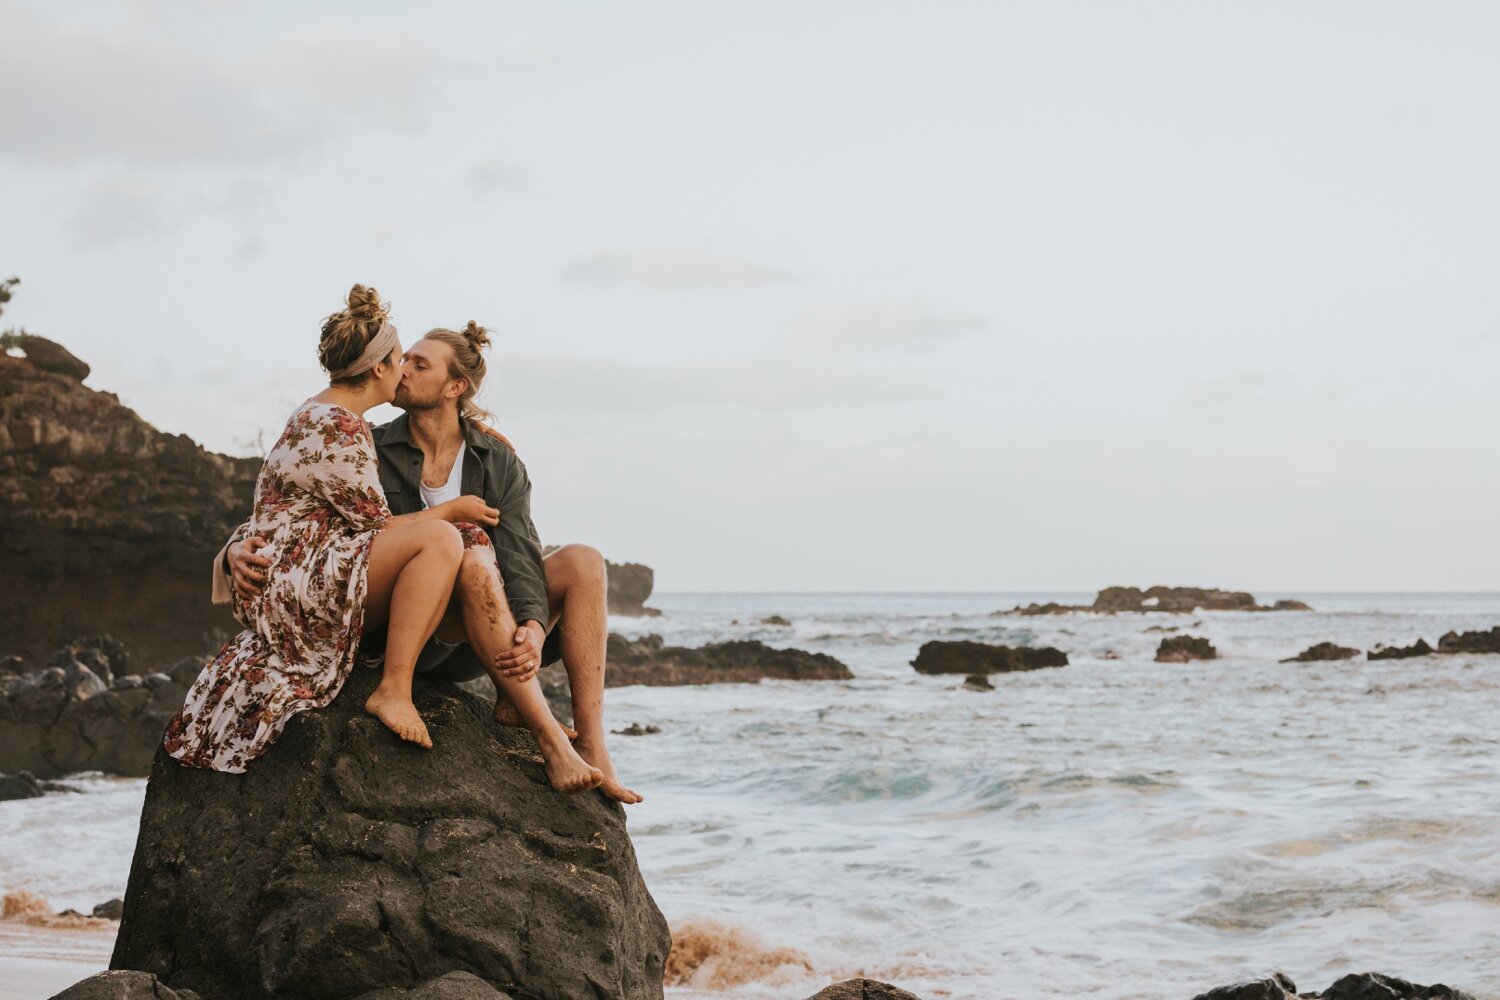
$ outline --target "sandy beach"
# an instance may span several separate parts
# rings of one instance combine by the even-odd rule
[[[115,929],[62,929],[40,928],[8,922],[0,924],[0,1000],[43,1000],[95,973],[107,969],[115,937]]]

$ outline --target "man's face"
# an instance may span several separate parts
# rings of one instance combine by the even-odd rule
[[[462,380],[449,379],[448,373],[452,352],[447,345],[435,340],[423,339],[416,342],[404,355],[401,379],[393,401],[395,406],[409,411],[430,409],[446,405],[456,407],[464,385]]]

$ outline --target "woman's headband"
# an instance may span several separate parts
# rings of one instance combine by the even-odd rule
[[[350,378],[360,375],[369,370],[388,356],[397,343],[397,329],[390,323],[384,320],[377,334],[372,337],[362,354],[351,364],[336,372],[331,373],[331,378],[336,381]]]

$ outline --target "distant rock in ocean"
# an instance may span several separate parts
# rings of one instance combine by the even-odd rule
[[[698,648],[666,646],[659,635],[650,635],[634,640],[612,633],[608,639],[606,684],[611,687],[637,684],[654,686],[757,682],[763,679],[798,680],[848,680],[854,677],[846,665],[829,655],[794,649],[779,649],[754,640],[742,640],[707,644]]]
[[[665,922],[640,876],[622,808],[593,791],[567,797],[552,790],[530,734],[490,722],[488,706],[448,685],[417,680],[415,698],[435,741],[431,752],[404,744],[360,708],[379,673],[360,667],[327,709],[299,714],[268,753],[239,776],[186,768],[158,753],[148,784],[112,967],[154,974],[175,991],[192,990],[211,1000],[343,1000],[361,997],[601,997],[659,1000],[670,939]]]
[[[911,665],[917,672],[925,674],[962,674],[967,675],[1016,672],[1063,666],[1068,664],[1067,654],[1053,647],[1014,647],[966,641],[948,641],[936,640],[923,643]]]
[[[887,983],[866,979],[855,979],[837,983],[822,990],[806,1000],[922,1000],[916,995]]]
[[[607,599],[608,613],[627,616],[646,617],[661,616],[660,610],[644,606],[654,587],[654,572],[651,567],[637,563],[607,563],[608,594]]]
[[[1366,655],[1369,660],[1405,659],[1433,655],[1435,651],[1425,640],[1419,638],[1414,644],[1406,647],[1394,647],[1378,646],[1368,651]]]
[[[1311,611],[1311,607],[1301,601],[1284,599],[1269,605],[1259,605],[1251,594],[1207,588],[1154,586],[1145,590],[1134,587],[1109,587],[1099,591],[1092,605],[1066,605],[1050,602],[1043,604],[1034,603],[996,614],[1045,615],[1085,612],[1110,614],[1156,612],[1190,614],[1200,611]]]
[[[1451,631],[1442,636],[1438,643],[1437,652],[1445,654],[1464,653],[1500,653],[1500,627],[1494,627],[1487,631],[1476,631],[1459,633]]]
[[[1156,662],[1169,663],[1184,663],[1195,660],[1212,660],[1218,658],[1217,649],[1205,638],[1185,635],[1168,637],[1162,640],[1155,655]]]
[[[1355,648],[1343,647],[1331,642],[1323,642],[1314,645],[1295,656],[1279,661],[1283,663],[1303,662],[1339,661],[1351,659],[1359,656],[1361,651]]]
[[[30,335],[20,344],[27,357],[13,357],[0,350],[0,592],[27,598],[0,602],[1,651],[34,661],[79,635],[104,631],[117,636],[148,661],[165,662],[203,649],[212,635],[239,629],[225,608],[212,606],[206,597],[209,564],[231,530],[245,518],[260,460],[211,454],[185,436],[159,432],[111,394],[83,386],[89,367],[57,344]]]
[[[1307,992],[1299,993],[1293,981],[1283,973],[1277,972],[1266,978],[1219,987],[1198,995],[1192,1000],[1475,1000],[1469,994],[1442,984],[1422,986],[1398,977],[1375,973],[1350,974],[1341,978],[1321,993]]]

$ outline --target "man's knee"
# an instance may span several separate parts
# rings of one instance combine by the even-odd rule
[[[582,544],[570,544],[562,547],[547,557],[545,564],[548,580],[565,587],[586,581],[602,583],[606,580],[606,565],[603,555],[594,547]]]

